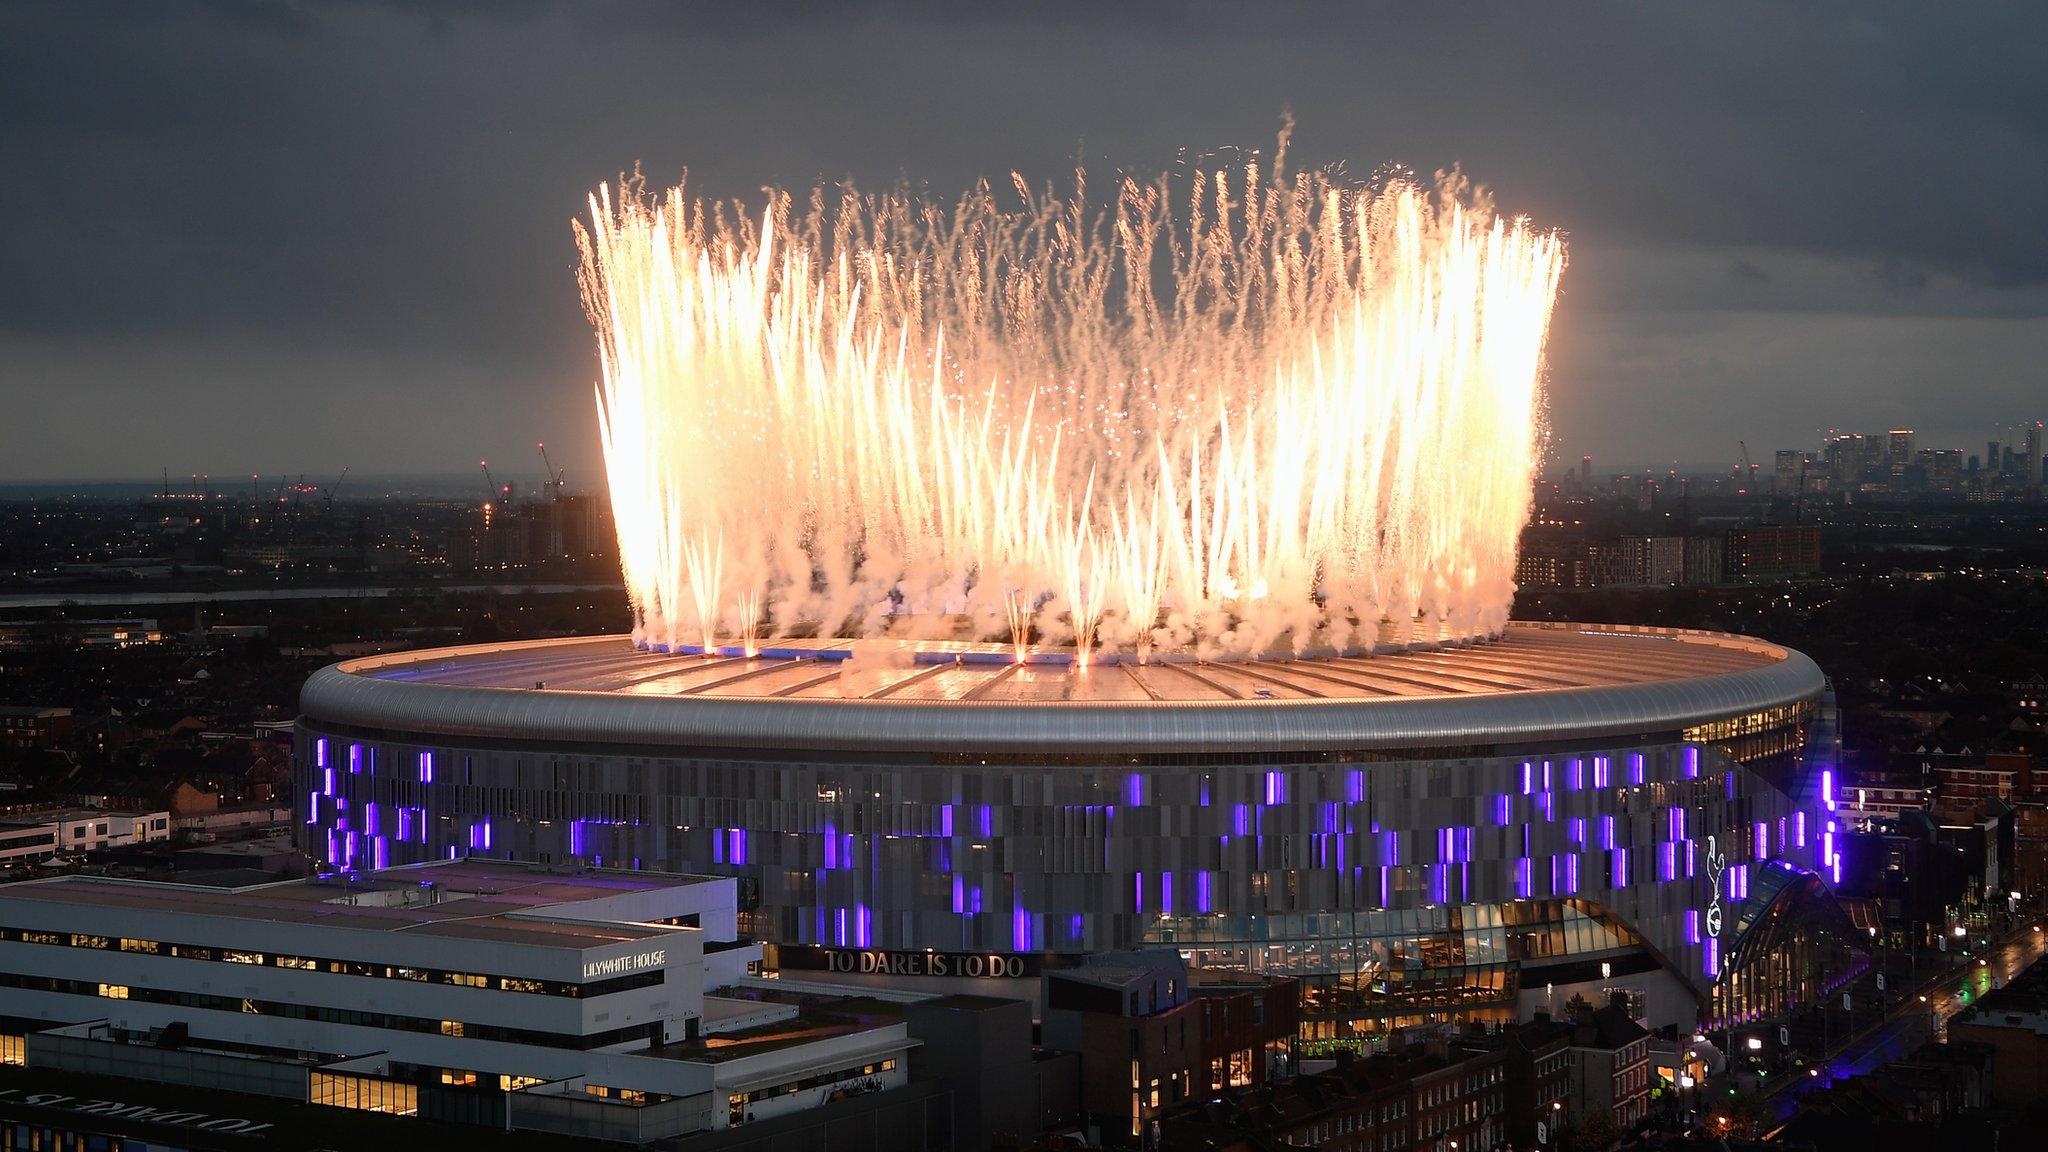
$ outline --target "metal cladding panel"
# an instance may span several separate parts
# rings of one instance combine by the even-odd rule
[[[310,722],[425,735],[528,740],[561,745],[588,743],[654,746],[890,751],[1067,753],[1316,751],[1499,743],[1512,740],[1593,738],[1665,730],[1813,698],[1825,689],[1822,671],[1805,655],[1786,649],[1780,659],[1758,668],[1627,684],[1474,694],[1360,699],[1078,702],[937,701],[635,696],[623,693],[466,686],[364,675],[337,664],[313,674],[301,693],[301,712]]]

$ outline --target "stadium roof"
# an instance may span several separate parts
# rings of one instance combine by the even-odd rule
[[[677,655],[636,649],[626,637],[509,643],[383,655],[337,664],[314,674],[301,694],[302,716],[318,724],[435,741],[506,739],[544,744],[1085,754],[1362,749],[1470,745],[1660,732],[1813,698],[1825,688],[1819,667],[1797,651],[1732,635],[1580,625],[1513,624],[1495,641],[1472,646],[1361,656],[1227,662],[1179,660],[1094,665],[1012,660],[1007,646],[831,640],[772,647],[755,654]]]

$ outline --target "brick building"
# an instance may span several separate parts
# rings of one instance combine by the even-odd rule
[[[1569,1046],[1576,1066],[1575,1101],[1567,1105],[1577,1118],[1598,1110],[1610,1110],[1623,1131],[1642,1121],[1647,1116],[1650,1084],[1649,1033],[1623,1010],[1611,1004],[1578,1017]]]
[[[1159,1147],[1170,1152],[1288,1147],[1341,1152],[1484,1152],[1505,1140],[1507,1053],[1495,1036],[1470,1044],[1444,1038],[1400,1044],[1386,1053],[1365,1057],[1342,1056],[1333,1069],[1265,1085],[1233,1090],[1210,1100],[1191,1103],[1162,1118]]]
[[[1208,1081],[1203,1059],[1202,1028],[1205,1007],[1192,997],[1186,965],[1174,951],[1144,951],[1101,955],[1078,967],[1046,973],[1042,1039],[1047,1047],[1081,1054],[1081,1110],[1108,1144],[1135,1144],[1155,1117],[1194,1098]]]

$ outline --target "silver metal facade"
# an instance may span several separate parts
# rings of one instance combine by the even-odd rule
[[[451,688],[333,672],[307,689],[294,764],[306,847],[338,867],[369,867],[464,854],[736,875],[757,907],[754,930],[778,945],[1070,955],[1165,941],[1254,967],[1332,981],[1386,965],[1508,967],[1531,958],[1512,939],[1522,907],[1572,908],[1591,951],[1618,945],[1631,931],[1691,987],[1704,991],[1718,962],[1707,928],[1709,838],[1727,864],[1724,899],[1766,858],[1814,869],[1822,835],[1819,814],[1802,810],[1805,732],[1821,682],[1797,653],[1739,675],[1762,679],[1745,692],[1677,680],[1647,686],[1669,699],[1585,710],[1541,735],[1534,714],[1513,718],[1516,697],[1559,697],[1560,691],[1485,694],[1453,701],[1415,738],[1408,722],[1370,721],[1346,749],[1340,720],[1268,721],[1272,704],[1128,706],[1117,754],[1097,739],[1057,740],[1071,706],[1031,707],[1028,722],[997,725],[1003,706],[911,708],[882,739],[850,715],[831,736],[832,706],[752,736],[730,712],[710,721],[722,746],[701,746],[703,727],[671,724],[655,739],[623,714],[565,719],[562,710],[609,709],[614,698],[496,688],[488,705],[439,696]],[[654,697],[643,715],[675,717],[704,702]],[[951,709],[971,718],[966,730],[917,715]],[[1395,708],[1431,701],[1348,702],[1352,709]],[[1093,719],[1075,714],[1076,730],[1103,735]]]

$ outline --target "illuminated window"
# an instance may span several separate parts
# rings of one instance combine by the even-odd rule
[[[441,1034],[454,1037],[460,1037],[464,1035],[463,1025],[461,1021],[447,1020],[441,1020],[440,1029]]]
[[[129,986],[123,985],[100,983],[98,987],[98,993],[101,997],[124,1000],[129,998]]]
[[[228,950],[224,950],[220,954],[219,958],[224,961],[234,963],[261,965],[265,963],[265,957],[263,953]]]
[[[121,938],[119,942],[119,950],[123,952],[147,954],[160,954],[161,946],[157,941],[131,938]]]

